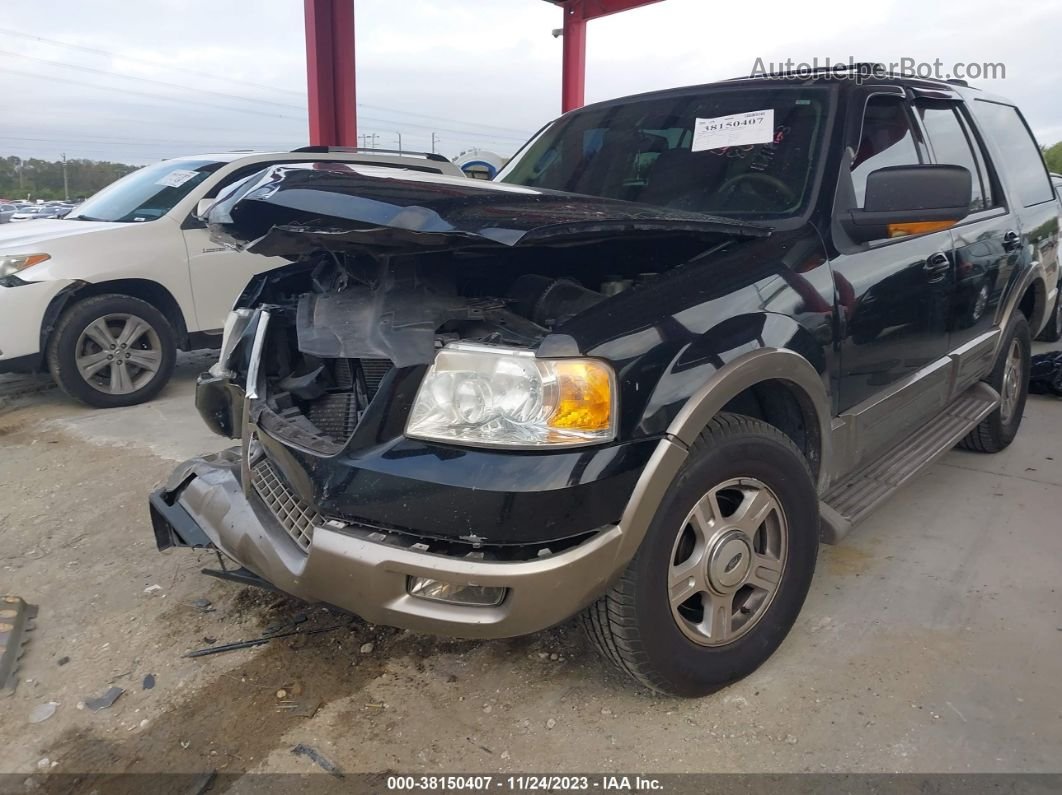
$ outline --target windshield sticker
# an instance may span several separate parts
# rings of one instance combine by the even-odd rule
[[[170,187],[179,187],[191,179],[198,175],[198,172],[193,170],[175,170],[170,172],[157,181],[155,184]]]
[[[694,134],[691,151],[700,151],[769,143],[774,139],[774,109],[768,109],[707,119],[697,118],[695,122]]]

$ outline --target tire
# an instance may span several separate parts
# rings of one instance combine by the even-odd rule
[[[1001,394],[1001,405],[983,420],[959,443],[959,447],[976,452],[993,453],[1001,451],[1012,442],[1020,426],[1028,392],[1031,352],[1030,330],[1026,318],[1019,312],[1015,312],[1001,346],[992,372],[986,381]]]
[[[1056,342],[1062,339],[1062,285],[1060,285],[1059,292],[1055,300],[1053,310],[1046,325],[1037,338],[1038,340],[1048,342]]]
[[[105,408],[135,405],[154,398],[171,378],[176,358],[176,341],[172,326],[161,312],[143,300],[120,294],[106,294],[85,299],[72,305],[61,317],[47,347],[48,366],[54,379],[66,394],[91,406]]]
[[[615,585],[581,615],[585,630],[603,656],[647,688],[670,695],[693,697],[704,696],[754,671],[776,650],[794,624],[810,587],[818,550],[819,518],[817,495],[806,462],[794,444],[774,427],[744,415],[722,414],[712,420],[691,449],[690,456],[667,493],[637,553]],[[752,554],[780,572],[770,592],[748,582],[769,580],[766,569],[746,566]],[[742,511],[759,505],[770,508],[761,521],[741,522]],[[704,606],[722,598],[719,610],[704,611]],[[729,589],[733,595],[731,604],[720,593]],[[713,523],[703,520],[709,513],[717,517]],[[752,527],[751,547],[749,534],[738,527]],[[718,622],[715,615],[729,616]]]

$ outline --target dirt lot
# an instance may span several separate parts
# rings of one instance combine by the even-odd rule
[[[2,705],[0,772],[310,771],[315,763],[290,751],[305,743],[345,771],[946,771],[1058,771],[1062,738],[1062,530],[1062,401],[1032,398],[1018,442],[997,457],[953,452],[836,548],[823,548],[811,595],[789,640],[761,671],[723,692],[698,701],[669,700],[639,691],[597,659],[575,626],[568,625],[528,638],[497,643],[444,640],[358,623],[332,628],[345,620],[272,594],[216,581],[198,572],[215,561],[206,553],[157,553],[147,519],[146,494],[182,458],[225,444],[202,428],[191,404],[191,375],[203,366],[203,356],[185,358],[178,379],[158,402],[100,414],[72,405],[55,390],[15,397],[29,382],[0,380],[0,567],[0,588],[41,606],[23,661],[19,689]],[[250,638],[295,620],[323,632],[272,641],[266,646],[196,659],[181,657],[188,650]],[[125,691],[113,706],[94,713],[83,706],[113,685]],[[300,716],[276,697],[282,688],[295,706],[318,707],[312,717]],[[50,701],[58,704],[51,718],[32,724],[31,712]]]

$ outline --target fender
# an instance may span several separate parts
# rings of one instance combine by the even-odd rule
[[[819,455],[817,485],[822,494],[829,484],[832,454],[830,441],[831,405],[822,377],[805,357],[793,351],[782,348],[762,348],[741,355],[714,372],[698,391],[691,396],[672,421],[637,482],[620,521],[623,537],[616,560],[616,572],[622,571],[639,547],[670,486],[688,457],[689,449],[703,428],[729,401],[748,388],[764,381],[775,380],[787,382],[794,390],[810,421],[807,426],[817,434]]]

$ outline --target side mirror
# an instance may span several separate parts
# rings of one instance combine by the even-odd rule
[[[203,218],[209,209],[218,200],[215,198],[205,198],[198,201],[195,208],[194,215],[199,218]]]
[[[969,214],[972,195],[972,176],[967,168],[950,165],[916,165],[887,167],[871,172],[867,178],[864,208],[850,210],[840,217],[841,224],[850,237],[858,243],[941,230],[953,226]]]

